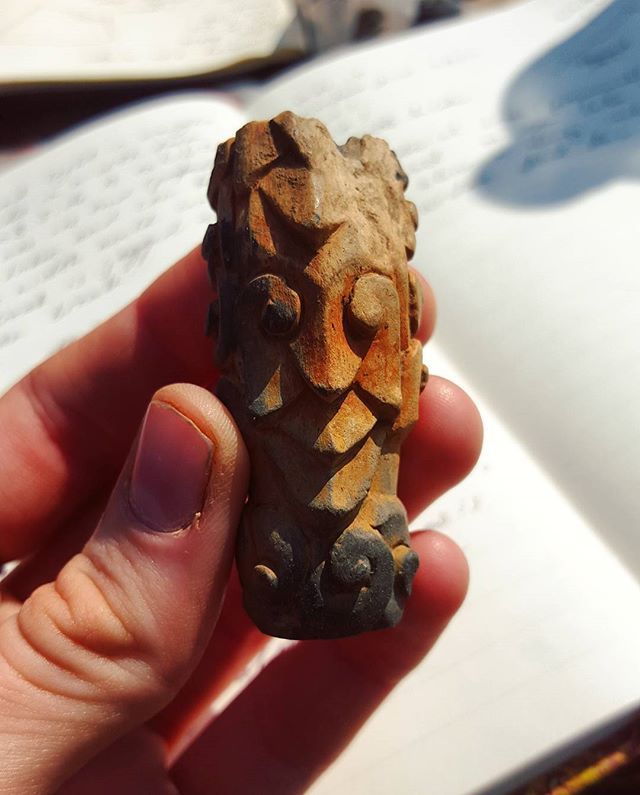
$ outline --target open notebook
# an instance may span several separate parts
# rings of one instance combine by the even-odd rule
[[[295,19],[295,4],[287,0],[174,0],[170,2],[149,2],[145,0],[2,0],[0,19],[0,85],[28,85],[33,83],[167,79],[239,69],[243,66],[269,60],[283,60],[303,50],[302,33]]]
[[[468,600],[429,658],[396,690],[335,765],[312,786],[313,795],[407,793],[462,794],[501,793],[640,705],[640,536],[640,272],[638,258],[640,95],[640,9],[634,0],[531,0],[497,13],[349,51],[294,72],[261,90],[244,109],[221,94],[175,97],[140,106],[91,125],[0,176],[0,388],[5,387],[53,349],[80,334],[125,303],[180,254],[199,242],[210,215],[204,195],[216,145],[249,118],[270,117],[287,108],[325,120],[338,142],[353,134],[376,133],[390,140],[410,178],[409,194],[422,213],[415,261],[435,287],[440,309],[438,332],[424,355],[432,370],[461,382],[479,403],[486,426],[485,449],[475,473],[426,512],[418,524],[442,528],[464,546],[473,574]]]

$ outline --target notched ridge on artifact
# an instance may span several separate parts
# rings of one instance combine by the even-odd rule
[[[417,418],[418,398],[423,379],[420,344],[415,338],[420,322],[420,290],[406,264],[415,249],[416,208],[403,197],[408,178],[385,141],[368,135],[337,146],[322,123],[286,112],[269,121],[251,122],[218,148],[207,194],[218,221],[207,229],[202,250],[218,295],[208,325],[218,324],[217,357],[223,372],[217,391],[238,422],[251,457],[252,479],[239,534],[237,556],[246,609],[263,632],[290,638],[338,637],[394,625],[400,619],[419,560],[410,547],[406,513],[396,494],[400,444]]]

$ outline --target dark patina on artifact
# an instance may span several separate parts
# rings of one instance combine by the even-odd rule
[[[400,445],[417,418],[419,393],[426,379],[417,334],[421,295],[407,264],[414,251],[417,217],[414,205],[403,197],[408,180],[386,142],[368,135],[337,147],[322,123],[286,112],[269,121],[251,122],[218,149],[207,195],[218,221],[208,228],[202,248],[218,295],[209,319],[217,342],[216,359],[223,373],[216,391],[238,422],[251,457],[251,485],[239,535],[237,557],[246,609],[263,633],[298,639],[338,637],[395,625],[400,619],[419,561],[410,547],[406,513],[396,494]]]

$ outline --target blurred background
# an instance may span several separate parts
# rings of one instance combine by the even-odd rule
[[[3,0],[0,18],[0,169],[13,154],[87,119],[130,102],[178,90],[201,89],[227,89],[244,80],[263,81],[286,70],[290,66],[351,42],[392,35],[402,30],[505,5],[510,0],[299,0],[237,0],[154,2],[139,0]]]

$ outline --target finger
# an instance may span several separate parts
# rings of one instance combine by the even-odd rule
[[[202,384],[214,377],[212,342],[204,337],[204,320],[211,295],[204,261],[195,250],[156,281],[140,298],[90,334],[49,359],[0,398],[0,507],[0,561],[24,557],[40,546],[47,534],[66,523],[75,511],[92,499],[101,488],[110,488],[126,456],[127,450],[153,391],[170,382],[183,381]]]
[[[182,748],[185,738],[192,735],[198,725],[208,722],[212,703],[237,677],[242,676],[252,659],[268,644],[271,639],[261,633],[249,618],[243,607],[241,587],[234,567],[225,595],[223,606],[214,633],[192,675],[174,699],[151,723],[155,732],[160,735],[171,758]],[[30,559],[21,564],[1,583],[0,598],[0,622],[17,612],[33,590],[56,577],[67,561],[80,551],[91,534],[89,527],[95,527],[104,509],[101,504],[94,507],[53,543],[48,544]]]
[[[252,659],[268,644],[271,639],[261,633],[249,618],[243,607],[241,588],[235,568],[228,585],[221,613],[216,625],[215,631],[192,675],[170,704],[150,722],[154,731],[161,736],[171,757],[181,748],[187,736],[191,736],[197,725],[208,722],[212,703],[237,677],[242,676]],[[0,593],[0,622],[17,612],[23,602],[33,590],[56,576],[65,563],[81,550],[89,534],[83,527],[69,533],[65,532],[56,544],[50,544],[16,569],[3,581]],[[94,528],[99,516],[92,511]],[[90,520],[87,515],[81,524],[87,526]]]
[[[415,276],[421,293],[422,307],[420,318],[420,323],[415,336],[424,344],[429,340],[433,333],[435,326],[437,314],[435,296],[431,287],[427,281],[417,269],[411,268]]]
[[[171,773],[181,795],[198,795],[210,792],[214,781],[216,790],[229,795],[246,795],[257,792],[275,792],[284,795],[303,792],[348,743],[364,722],[402,677],[416,665],[433,645],[464,597],[468,573],[463,555],[453,543],[437,533],[425,533],[415,540],[422,562],[403,621],[394,629],[370,633],[354,638],[298,644],[275,659],[201,736],[179,760]]]
[[[130,732],[95,757],[57,791],[56,795],[130,795],[180,795],[167,778],[165,749],[161,739],[145,728]]]
[[[106,507],[107,497],[96,501],[77,515],[73,519],[56,538],[39,549],[36,553],[20,563],[0,584],[0,593],[10,595],[20,602],[24,602],[36,588],[55,579],[62,568],[75,554],[79,553],[94,531]]]
[[[133,454],[129,458],[99,526],[83,550],[62,569],[55,582],[42,586],[30,596],[17,614],[0,625],[0,758],[10,761],[3,771],[16,792],[49,792],[93,754],[158,711],[176,694],[199,659],[217,619],[233,553],[236,526],[246,490],[247,460],[237,429],[219,402],[205,390],[188,384],[161,389],[150,405]]]
[[[471,471],[477,460],[481,449],[483,432],[481,418],[475,405],[462,389],[446,379],[431,376],[422,394],[420,401],[420,417],[403,445],[400,463],[398,494],[412,519],[438,497],[462,480]]]
[[[19,611],[21,604],[22,603],[9,593],[0,593],[0,625],[9,618]]]
[[[272,640],[260,632],[250,619],[243,607],[241,586],[234,568],[227,590],[223,607],[213,635],[193,674],[172,702],[150,722],[152,727],[164,740],[171,760],[184,749],[185,739],[191,736],[210,721],[212,704],[234,680],[243,675],[252,659]]]

